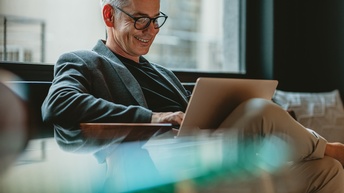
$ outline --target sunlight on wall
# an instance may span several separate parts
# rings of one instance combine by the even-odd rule
[[[14,1],[8,0],[0,0],[0,14],[11,16],[20,16],[35,19],[45,20],[46,26],[46,53],[45,62],[54,64],[60,55],[65,52],[78,49],[92,49],[98,39],[105,38],[105,28],[101,19],[99,1],[91,1],[86,3],[82,0],[72,0],[74,1],[62,0],[57,1],[49,0],[18,0]]]

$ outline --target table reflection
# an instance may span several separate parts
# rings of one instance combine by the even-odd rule
[[[118,143],[111,143],[111,140],[106,143],[84,143],[92,145],[92,153],[85,150],[79,151],[66,151],[59,146],[54,138],[47,138],[31,140],[25,150],[6,172],[1,175],[0,186],[0,192],[10,193],[31,192],[85,192],[213,192],[276,192],[276,185],[273,178],[283,171],[287,160],[288,145],[278,137],[273,136],[263,140],[259,146],[240,141],[234,130],[226,135],[220,134],[210,134],[205,131],[196,136],[173,138],[171,132],[166,132],[149,141],[143,140]],[[283,173],[283,186],[288,186],[287,179]],[[99,144],[99,151],[94,152],[95,144]]]

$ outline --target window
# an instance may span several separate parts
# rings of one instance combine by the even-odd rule
[[[11,16],[0,15],[0,20],[2,24],[0,27],[1,32],[0,45],[1,43],[0,52],[0,56],[1,60],[10,61],[29,62],[38,61],[42,62],[44,59],[44,21],[19,17]]]
[[[151,48],[150,52],[146,57],[153,61],[173,69],[191,71],[219,72],[241,72],[240,63],[240,4],[239,0],[190,0],[186,1],[182,0],[175,0],[173,1],[161,1],[161,10],[169,16],[165,25],[161,28],[160,32]]]
[[[161,3],[161,10],[169,16],[165,25],[161,28],[160,32],[151,48],[150,52],[146,57],[150,60],[174,70],[208,72],[218,72],[243,73],[244,71],[241,64],[244,64],[243,57],[242,40],[243,28],[241,26],[243,20],[241,8],[244,0],[163,0]],[[18,0],[16,1],[0,1],[0,15],[19,17],[34,20],[43,21],[44,25],[44,40],[43,49],[40,50],[38,41],[34,41],[35,43],[28,41],[17,42],[12,45],[11,41],[7,41],[7,51],[13,51],[10,55],[17,54],[15,57],[6,57],[6,60],[15,60],[21,58],[24,62],[27,58],[32,62],[41,62],[43,57],[44,63],[55,63],[58,58],[62,53],[78,49],[91,49],[99,38],[105,38],[105,31],[103,22],[100,15],[99,0],[87,2],[80,0],[69,1],[65,0],[56,1],[50,0],[38,0],[32,1]],[[21,27],[20,30],[25,30],[20,34],[9,31],[7,37],[14,39],[23,38],[27,40],[33,39],[27,36],[30,31],[24,31],[30,29]],[[0,26],[1,31],[0,52],[4,47],[4,28],[3,23]],[[4,55],[3,51],[0,60],[4,60]],[[18,7],[25,7],[25,9],[18,9]],[[35,34],[39,36],[40,30]]]

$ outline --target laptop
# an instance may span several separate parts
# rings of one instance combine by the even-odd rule
[[[157,139],[162,138],[166,138],[182,136],[189,136],[201,129],[216,129],[227,116],[242,102],[251,98],[262,98],[270,100],[274,93],[278,83],[276,80],[244,79],[222,78],[202,78],[197,79],[193,92],[186,110],[184,119],[179,128],[177,134],[169,132],[158,136]],[[131,130],[130,137],[125,141],[135,141],[142,133],[142,129],[151,131],[148,133],[153,133],[161,129],[171,130],[170,129],[172,125],[164,123],[161,124],[141,123],[81,123],[80,127],[85,137],[89,137],[103,139],[110,139],[116,136],[118,130]]]
[[[277,80],[246,79],[224,78],[201,78],[203,77],[197,79],[193,92],[186,110],[184,119],[178,130],[177,136],[188,136],[195,129],[216,129],[227,116],[241,103],[252,98],[262,98],[271,100],[276,89],[278,82]]]

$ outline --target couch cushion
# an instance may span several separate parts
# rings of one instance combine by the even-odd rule
[[[338,90],[327,92],[314,93],[296,92],[289,92],[278,90],[274,94],[273,100],[283,108],[287,110],[294,110],[296,118],[300,123],[306,127],[314,130],[324,137],[329,141],[337,141],[344,142],[344,110],[340,95]]]

